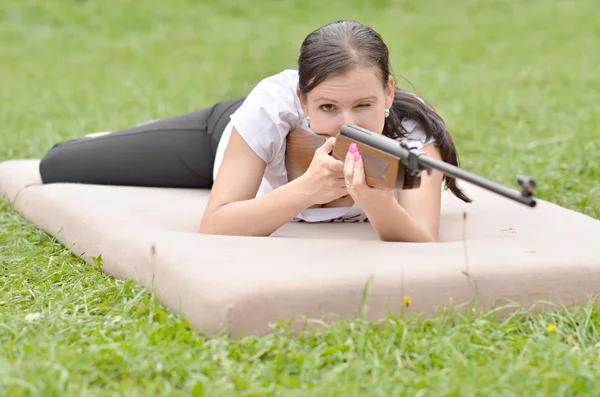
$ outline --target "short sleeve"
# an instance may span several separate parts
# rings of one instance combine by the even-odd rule
[[[428,139],[426,139],[426,134],[420,123],[417,122],[411,119],[406,118],[402,120],[402,125],[407,133],[408,133],[407,138],[409,144],[419,150],[423,147],[430,143],[435,142],[435,138],[432,136]]]
[[[286,137],[289,132],[297,128],[300,116],[297,104],[297,97],[295,93],[295,74],[291,71],[285,71],[267,78],[258,83],[246,98],[244,102],[231,116],[233,125],[245,141],[267,164],[271,163],[284,146]]]
[[[414,120],[408,118],[404,118],[401,123],[404,129],[407,133],[407,139],[411,145],[419,150],[423,147],[431,143],[436,141],[432,135],[429,139],[426,138],[426,134],[421,124]],[[429,106],[421,97],[413,93],[409,93],[425,105]]]

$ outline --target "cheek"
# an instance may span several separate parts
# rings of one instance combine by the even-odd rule
[[[368,111],[357,112],[356,117],[357,125],[361,127],[377,133],[382,133],[385,122],[384,114],[384,110],[380,110],[378,107],[374,107],[367,110]]]
[[[338,118],[336,114],[329,114],[321,112],[313,112],[311,116],[310,123],[310,128],[316,133],[320,135],[335,136],[339,133],[339,129],[341,126],[338,121]]]

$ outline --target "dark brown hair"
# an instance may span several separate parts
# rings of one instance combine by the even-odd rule
[[[300,92],[305,95],[327,78],[333,75],[345,72],[357,66],[375,66],[379,69],[383,86],[387,86],[390,74],[389,52],[380,35],[371,28],[355,21],[337,21],[323,26],[309,34],[302,43],[298,63]],[[401,123],[406,117],[420,124],[428,139],[433,135],[440,150],[443,161],[458,166],[458,154],[453,141],[442,119],[430,105],[413,93],[400,89],[396,85],[390,115],[385,120],[383,135],[395,139],[405,137],[408,133]],[[456,196],[467,203],[472,201],[457,185],[455,178],[444,175],[445,186]]]

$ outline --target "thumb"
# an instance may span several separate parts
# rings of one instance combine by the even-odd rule
[[[325,142],[319,149],[321,151],[327,154],[329,154],[333,149],[335,145],[336,138],[334,137],[329,137]]]

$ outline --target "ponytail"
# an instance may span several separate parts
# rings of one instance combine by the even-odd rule
[[[400,89],[396,87],[395,90],[394,100],[390,112],[389,117],[386,118],[383,135],[395,139],[406,137],[408,133],[402,125],[402,121],[406,118],[417,122],[424,130],[426,137],[426,141],[433,136],[436,146],[439,147],[443,161],[455,166],[459,167],[459,160],[457,151],[451,136],[447,130],[443,121],[439,115],[427,104],[420,98],[414,94]],[[473,202],[458,186],[456,179],[450,176],[444,175],[445,188],[450,190],[454,195],[465,202]]]

